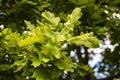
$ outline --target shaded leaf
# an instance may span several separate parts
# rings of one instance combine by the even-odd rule
[[[17,69],[13,71],[16,72],[17,72],[24,68],[27,64],[27,59],[23,59],[21,60],[15,61],[14,64],[11,65],[11,67],[17,66]]]
[[[10,64],[1,64],[0,67],[0,71],[6,71],[10,69],[10,67],[11,69]]]
[[[73,72],[74,71],[73,67],[75,66],[71,59],[65,56],[65,57],[60,59],[55,62],[55,64],[58,68],[62,70],[69,71]]]
[[[35,69],[31,70],[33,73],[32,78],[36,78],[36,80],[51,80],[49,79],[48,79],[47,75],[44,71],[43,73],[43,70],[39,69]]]

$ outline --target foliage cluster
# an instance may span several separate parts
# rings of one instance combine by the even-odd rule
[[[120,36],[119,38],[120,30],[119,28],[120,24],[120,19],[117,15],[119,15],[119,8],[120,0],[105,0],[107,1],[101,0],[102,1],[94,0],[0,0],[0,25],[4,25],[4,28],[1,27],[0,34],[0,79],[3,80],[27,80],[25,79],[32,80],[73,80],[71,79],[80,80],[93,80],[95,79],[93,75],[93,69],[89,67],[88,62],[90,53],[86,50],[90,48],[97,48],[100,42],[105,36],[109,34],[112,44],[119,44],[112,53],[109,49],[105,50],[103,55],[104,57],[103,63],[105,64],[103,67],[101,64],[100,71],[105,73],[105,71],[109,72],[108,78],[113,79],[119,77],[120,71],[119,69],[120,65],[119,52]],[[76,51],[77,58],[71,56],[71,51]],[[84,48],[85,52],[83,53],[80,51],[81,46]],[[108,66],[107,71],[106,68],[106,63]],[[84,53],[85,57],[81,57]],[[117,14],[115,15],[113,17],[113,14]]]

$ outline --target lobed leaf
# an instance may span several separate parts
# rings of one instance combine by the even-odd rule
[[[42,13],[42,17],[43,17],[53,25],[57,26],[60,21],[60,18],[58,17],[54,17],[56,16],[52,13],[48,11],[46,11]]]
[[[100,41],[94,36],[93,35],[92,31],[91,33],[82,34],[82,35],[70,38],[69,40],[70,42],[75,44],[79,46],[84,45],[87,47],[93,48],[94,47],[98,47]]]
[[[56,59],[60,59],[61,57],[61,52],[59,48],[60,47],[54,46],[56,45],[47,44],[43,46],[42,51],[44,54],[45,55],[49,57],[55,57]]]
[[[33,73],[32,78],[36,78],[36,80],[51,80],[49,79],[48,78],[46,74],[43,70],[39,69],[34,69],[30,71],[34,72]]]
[[[80,24],[79,18],[82,16],[81,9],[79,8],[75,8],[72,12],[72,13],[67,16],[67,21],[68,22],[64,23],[64,28],[62,29],[62,33],[67,34],[65,35],[69,34],[69,32],[74,30],[74,27]]]
[[[33,36],[25,38],[25,39],[20,41],[19,43],[18,41],[18,45],[21,47],[26,45],[30,45],[36,42],[39,42],[39,37],[38,39],[37,35],[33,35]]]
[[[71,59],[65,56],[63,57],[65,58],[62,58],[56,61],[55,64],[60,70],[63,70],[73,72],[74,71],[73,67],[75,66],[73,62],[72,63]],[[62,65],[61,66],[61,64],[62,64]]]
[[[32,63],[31,66],[32,64],[35,68],[41,65],[42,63],[37,56],[31,59]]]

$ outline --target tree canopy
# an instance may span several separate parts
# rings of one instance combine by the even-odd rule
[[[104,58],[99,64],[99,68],[98,72],[100,72],[107,76],[105,78],[101,78],[101,80],[112,80],[116,78],[120,78],[120,39],[120,28],[119,30],[120,24],[120,0],[0,0],[0,57],[0,80],[96,80],[96,77],[94,75],[94,68],[91,68],[88,64],[89,59],[91,54],[94,55],[94,53],[89,52],[88,49],[93,48],[99,48],[99,44],[105,44],[104,39],[108,35],[112,45],[118,44],[117,45],[112,52],[107,46],[104,50],[101,54]],[[72,52],[74,52],[74,56],[71,55]],[[81,51],[83,48],[84,52]]]

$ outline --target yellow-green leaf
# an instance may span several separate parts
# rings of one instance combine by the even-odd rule
[[[70,42],[75,44],[79,46],[83,45],[82,44],[86,46],[87,47],[93,48],[94,47],[98,47],[98,46],[100,42],[100,40],[98,40],[98,37],[97,39],[95,35],[94,37],[92,32],[90,33],[82,34],[82,35],[70,38],[69,40]]]
[[[22,40],[19,42],[18,43],[19,46],[21,47],[26,45],[30,45],[36,42],[39,42],[39,38],[35,35],[34,35],[30,37],[25,38],[27,39]]]
[[[32,65],[36,68],[37,67],[41,65],[39,64],[43,64],[42,63],[37,56],[33,58],[32,59],[32,64],[30,65]]]

